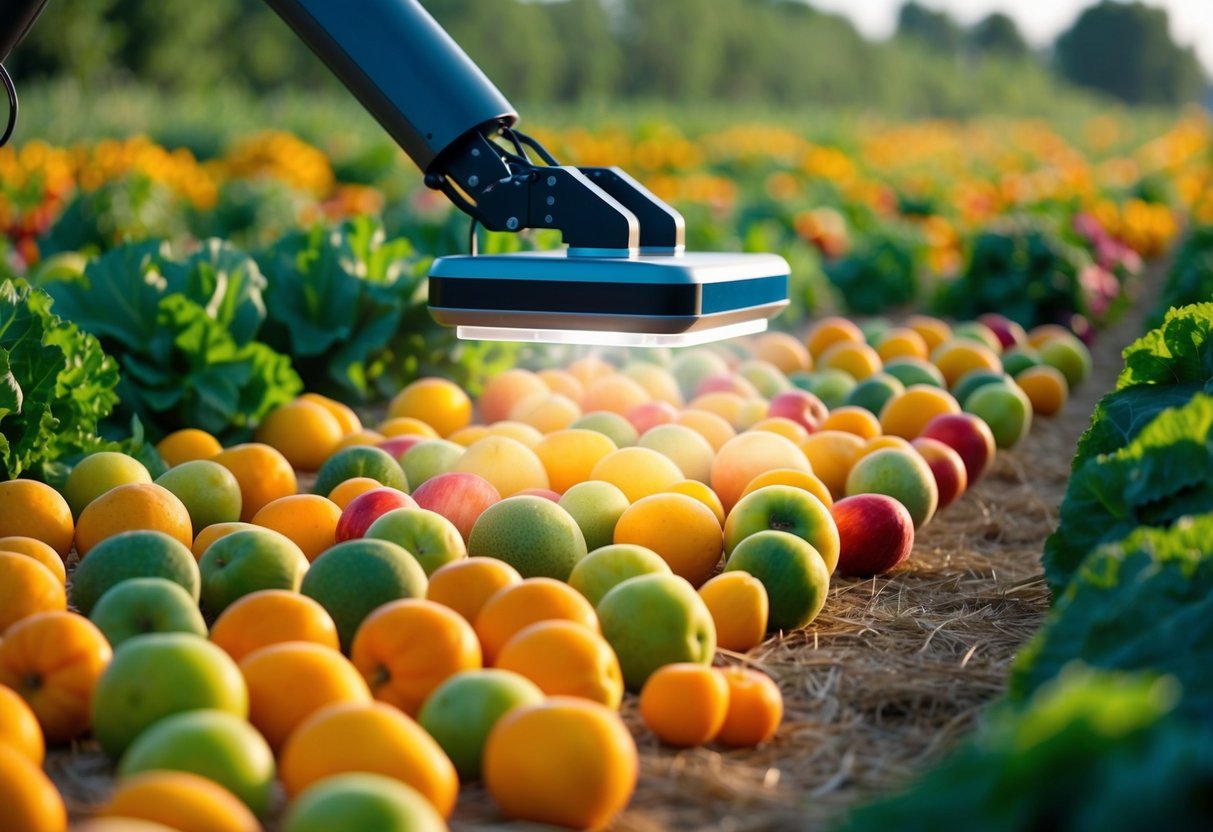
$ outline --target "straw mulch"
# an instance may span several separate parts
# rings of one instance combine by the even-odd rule
[[[678,752],[661,746],[644,728],[631,695],[622,709],[640,748],[641,774],[636,795],[613,828],[630,832],[671,829],[762,830],[827,828],[844,810],[905,785],[948,753],[979,721],[983,708],[1003,690],[1010,660],[1040,624],[1050,602],[1038,562],[1044,541],[1055,525],[1075,445],[1100,394],[1111,388],[1120,365],[1119,349],[1139,330],[1135,315],[1134,320],[1103,336],[1095,351],[1095,373],[1058,418],[1037,421],[1029,438],[1015,452],[1001,452],[988,476],[919,533],[911,561],[888,576],[866,580],[835,579],[824,613],[807,629],[773,638],[746,655],[724,655],[724,661],[749,664],[770,674],[782,687],[785,719],[775,739],[757,750],[698,749]],[[113,770],[91,742],[48,755],[47,769],[63,793],[74,817],[85,816],[109,795]],[[505,826],[481,786],[467,785],[451,824],[454,830],[480,830]],[[513,822],[508,828],[538,828]]]

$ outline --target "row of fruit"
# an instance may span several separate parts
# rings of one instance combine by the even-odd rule
[[[915,532],[989,469],[997,446],[1010,447],[1026,434],[1033,413],[1055,413],[1090,361],[1080,340],[1056,327],[1026,333],[1003,318],[955,325],[919,315],[898,325],[823,319],[802,340],[780,332],[658,361],[615,363],[595,354],[537,372],[517,368],[494,377],[476,402],[451,381],[426,377],[402,389],[373,431],[348,406],[308,393],[268,414],[253,442],[225,448],[206,431],[187,427],[157,443],[162,472],[114,450],[93,453],[74,466],[59,491],[30,479],[0,485],[0,682],[20,695],[1,700],[0,719],[21,727],[26,764],[0,758],[0,786],[23,832],[64,828],[65,806],[37,768],[44,747],[90,734],[118,767],[115,793],[99,814],[154,820],[177,830],[253,828],[272,812],[275,782],[288,794],[283,829],[350,828],[360,811],[440,829],[457,801],[459,779],[481,778],[504,815],[581,828],[600,827],[627,804],[638,775],[635,742],[617,714],[625,689],[637,695],[643,722],[666,745],[753,746],[772,738],[781,720],[782,696],[773,680],[748,667],[712,668],[718,647],[742,655],[771,634],[807,626],[825,606],[832,573],[872,576],[909,558]],[[301,493],[298,471],[315,471],[311,493]]]
[[[1196,829],[1209,825],[1208,784],[1213,776],[1213,760],[1209,756],[1213,639],[1213,491],[1213,398],[1207,394],[1213,377],[1213,305],[1207,301],[1169,310],[1159,326],[1125,349],[1125,366],[1114,389],[1101,400],[1079,445],[1056,530],[1046,544],[1043,561],[1055,602],[1042,628],[1014,659],[1007,696],[992,706],[976,736],[904,794],[858,811],[847,828],[856,832],[889,828],[938,829],[958,817],[1001,829],[1090,828],[1125,831],[1147,828]],[[1012,812],[999,795],[1014,795]]]

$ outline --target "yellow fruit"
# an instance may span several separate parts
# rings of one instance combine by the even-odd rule
[[[208,432],[194,428],[186,428],[167,434],[156,446],[157,451],[170,468],[187,461],[212,458],[222,450],[220,442]]]
[[[677,493],[659,493],[638,500],[626,509],[615,527],[614,543],[640,545],[658,553],[669,565],[672,571],[695,586],[701,585],[717,568],[723,549],[723,536],[720,524],[711,510],[693,497]]]
[[[320,405],[309,401],[298,399],[269,412],[255,431],[255,440],[279,451],[292,467],[304,471],[316,471],[335,450],[342,441],[343,435],[340,423],[329,411]]]
[[[421,378],[409,384],[393,398],[389,406],[389,417],[409,417],[420,419],[436,431],[441,436],[446,437],[471,423],[472,402],[464,391],[455,383],[443,378]]]
[[[765,638],[769,612],[769,599],[764,585],[756,578],[744,571],[738,570],[721,573],[699,588],[699,593],[712,616],[716,629],[718,647],[737,652],[745,652],[761,644]]]

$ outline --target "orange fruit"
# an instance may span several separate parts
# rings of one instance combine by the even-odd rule
[[[444,378],[430,377],[417,379],[406,386],[390,401],[389,417],[410,417],[421,420],[432,428],[441,436],[445,437],[466,426],[472,421],[472,402],[465,392],[455,383]]]
[[[66,583],[66,572],[63,560],[49,544],[31,537],[21,536],[9,536],[0,538],[0,551],[6,551],[30,557],[45,567],[54,574],[57,580]]]
[[[832,346],[838,343],[847,343],[862,344],[866,343],[862,330],[850,320],[835,316],[825,318],[813,325],[810,329],[806,339],[806,346],[813,359],[817,359],[821,356]]]
[[[373,702],[330,705],[313,714],[292,733],[281,753],[279,775],[288,795],[295,796],[312,784],[332,775],[350,772],[366,772],[392,777],[418,790],[444,818],[453,810],[459,786],[455,768],[437,743],[414,720],[388,704]]]
[[[562,494],[574,485],[590,479],[594,468],[603,458],[617,450],[615,442],[601,432],[583,429],[562,429],[548,434],[538,444],[534,450],[547,472],[551,489]]]
[[[54,610],[65,610],[67,605],[65,588],[49,570],[32,558],[17,553],[0,551],[0,636],[18,622],[37,613]]]
[[[832,410],[820,426],[820,430],[836,430],[854,434],[865,441],[881,434],[881,427],[879,419],[871,412],[863,407],[853,406],[844,406]]]
[[[986,370],[997,373],[1002,373],[1002,363],[997,354],[987,346],[975,341],[960,338],[947,341],[932,350],[930,360],[941,372],[949,389],[966,374],[975,370]]]
[[[580,406],[585,391],[585,387],[578,378],[567,371],[554,368],[539,370],[537,375],[544,382],[551,392],[563,395]]]
[[[298,494],[278,498],[266,504],[252,517],[251,524],[277,531],[293,541],[311,562],[336,543],[335,537],[337,524],[343,510],[331,500],[318,495]]]
[[[254,437],[256,442],[263,443],[279,451],[292,467],[304,471],[316,471],[337,448],[344,436],[340,423],[325,407],[310,401],[297,399],[289,403],[275,408],[268,413],[257,428]]]
[[[248,522],[266,504],[277,498],[297,493],[297,481],[295,472],[290,463],[279,451],[265,444],[254,442],[237,445],[226,449],[213,459],[232,471],[240,487],[242,495],[241,521]]]
[[[809,435],[808,430],[796,422],[785,417],[769,417],[760,420],[749,427],[748,431],[767,431],[787,438],[799,446]]]
[[[403,599],[380,606],[366,618],[358,629],[351,645],[350,657],[354,666],[366,681],[375,699],[386,702],[415,717],[429,694],[454,673],[481,668],[481,648],[473,627],[455,611],[434,601],[417,599]]]
[[[932,385],[921,384],[908,387],[905,392],[889,400],[882,409],[880,419],[882,430],[886,434],[912,440],[919,436],[931,420],[940,415],[961,413],[961,407],[950,393]]]
[[[83,733],[90,725],[90,701],[97,682],[112,657],[111,647],[104,636],[91,621],[78,614],[64,611],[38,613],[8,628],[0,645],[0,684],[8,686],[24,698],[37,717],[46,740],[52,743],[65,742]]]
[[[603,377],[613,374],[616,370],[614,365],[597,355],[589,355],[567,364],[566,371],[580,382],[584,388],[588,388],[593,382]]]
[[[353,409],[340,402],[317,393],[308,392],[300,395],[298,399],[316,404],[327,410],[338,422],[343,437],[361,430],[363,426],[359,417]]]
[[[476,617],[474,624],[476,633],[480,640],[485,666],[493,666],[500,651],[513,636],[529,625],[546,620],[565,620],[572,621],[594,632],[598,632],[598,622],[593,608],[583,596],[567,584],[551,578],[538,577],[523,580],[500,590],[487,600]]]
[[[202,556],[210,545],[222,537],[237,531],[259,527],[253,524],[238,521],[211,524],[199,531],[191,547],[191,551],[196,560],[201,560]]]
[[[16,749],[0,743],[0,807],[4,808],[0,816],[0,829],[13,832],[66,832],[68,822],[66,808],[55,786],[39,767],[26,758]]]
[[[35,713],[20,695],[6,685],[0,685],[0,745],[6,745],[17,751],[37,766],[41,766],[45,755],[45,744],[43,734]]]
[[[26,479],[17,479],[0,482],[0,536],[26,536],[45,542],[57,551],[61,557],[66,558],[72,547],[74,528],[71,510],[63,496],[53,488],[43,483]]]
[[[684,494],[668,492],[645,497],[631,504],[618,519],[614,534],[614,543],[640,545],[658,553],[669,565],[672,571],[695,586],[701,585],[715,571],[723,551],[723,533],[714,513],[700,501]]]
[[[781,436],[765,431],[753,431],[740,434],[728,442],[717,454],[711,469],[711,485],[718,495],[727,514],[750,482],[758,475],[774,469],[793,469],[812,474],[812,470],[802,451],[791,441]]]
[[[543,434],[535,427],[518,421],[503,420],[491,424],[486,430],[486,436],[506,437],[515,440],[529,449],[534,449],[543,438]]]
[[[834,430],[821,430],[811,436],[800,446],[812,467],[814,474],[826,487],[834,500],[844,498],[846,480],[851,469],[863,454],[866,442],[855,434]]]
[[[889,330],[880,340],[876,348],[878,355],[883,362],[887,362],[897,358],[909,357],[924,360],[928,358],[930,350],[927,342],[920,333],[908,327],[898,327]]]
[[[113,488],[90,502],[80,514],[76,527],[75,544],[78,556],[82,559],[99,542],[120,533],[135,530],[152,530],[162,532],[190,547],[194,540],[190,516],[184,504],[169,490],[154,483],[133,483]]]
[[[756,670],[742,667],[730,667],[719,671],[724,677],[729,689],[728,712],[716,740],[723,745],[734,747],[754,747],[771,738],[777,730],[783,715],[783,698],[778,687],[770,677]]]
[[[513,406],[526,397],[550,391],[544,381],[532,372],[521,368],[515,368],[490,378],[485,384],[484,389],[478,400],[478,406],[481,420],[487,424],[508,419],[508,415]]]
[[[173,467],[184,462],[202,459],[210,459],[222,451],[222,446],[217,438],[203,430],[195,428],[185,428],[168,434],[155,445],[156,449],[168,467]]]
[[[471,557],[443,565],[430,575],[425,598],[454,610],[470,623],[474,623],[481,609],[488,600],[500,590],[506,587],[521,583],[522,579],[516,569],[503,561],[487,557]]]
[[[950,326],[945,322],[937,318],[921,315],[913,315],[905,321],[905,326],[918,334],[924,341],[928,349],[932,351],[944,342],[952,339],[952,331]]]
[[[305,642],[317,644],[335,651],[340,650],[336,627],[328,612],[316,601],[299,593],[280,589],[269,589],[254,592],[237,599],[222,612],[211,627],[209,638],[238,663],[253,651],[271,645],[286,642]]]
[[[438,432],[427,423],[417,418],[405,416],[391,417],[378,425],[377,432],[388,438],[404,436],[421,436],[428,439],[439,438]]]
[[[388,438],[377,431],[366,428],[359,428],[359,429],[344,436],[338,445],[334,452],[350,447],[357,446],[374,446]]]
[[[797,469],[780,469],[776,468],[755,476],[746,486],[741,495],[743,497],[760,488],[771,485],[787,485],[807,491],[817,497],[829,508],[833,503],[833,498],[828,488],[822,480],[814,474]]]
[[[719,732],[724,723],[728,709],[729,685],[715,668],[695,663],[680,662],[666,665],[655,671],[644,684],[639,697],[640,712],[645,725],[663,742],[674,747],[694,747],[711,741]]]
[[[634,446],[617,450],[600,459],[591,472],[590,479],[606,481],[618,487],[631,502],[665,491],[685,478],[681,470],[672,460],[652,449]]]
[[[716,630],[718,648],[744,653],[762,643],[765,638],[769,613],[769,598],[765,587],[757,578],[742,570],[722,572],[699,588],[699,593],[712,616]]]
[[[668,403],[676,407],[682,407],[683,399],[677,380],[664,366],[646,361],[635,361],[622,368],[622,374],[637,382],[647,393],[652,401]]]
[[[708,412],[726,421],[732,430],[736,433],[737,425],[741,423],[742,410],[746,407],[747,398],[733,392],[718,390],[698,395],[689,402],[687,409],[697,411]]]
[[[619,662],[610,645],[597,633],[573,621],[551,620],[534,623],[518,632],[502,648],[495,664],[497,668],[514,672],[532,681],[548,696],[571,696],[587,699],[617,710],[622,699],[624,687]]]
[[[833,345],[817,359],[818,369],[834,369],[846,372],[857,381],[861,381],[880,371],[883,364],[878,352],[865,343],[840,342]]]
[[[1015,377],[1015,381],[1028,397],[1035,413],[1044,416],[1054,416],[1063,409],[1067,401],[1069,389],[1065,376],[1056,368],[1046,365],[1041,365],[1025,370]],[[3,541],[0,541],[0,548],[3,548]]]
[[[615,374],[600,378],[588,385],[582,400],[583,412],[608,411],[625,416],[632,409],[648,402],[652,399],[649,393],[639,382],[620,374]]]
[[[799,371],[809,371],[812,366],[812,359],[806,346],[793,336],[783,332],[771,331],[758,336],[754,339],[753,352],[754,358],[768,362],[787,374]]]
[[[628,804],[638,776],[638,756],[634,740],[617,713],[600,704],[572,697],[553,697],[540,704],[516,708],[501,718],[490,733],[484,750],[483,773],[486,788],[506,817],[581,829],[601,829]]]
[[[711,510],[722,528],[725,521],[725,513],[719,497],[707,484],[694,480],[683,480],[669,487],[668,492],[683,494],[691,497],[702,503]]]
[[[520,491],[532,488],[548,488],[550,484],[546,470],[537,454],[521,442],[505,436],[488,436],[470,445],[457,462],[453,470],[457,472],[477,474],[493,485],[503,499]]]
[[[341,482],[329,493],[328,498],[342,511],[355,497],[372,489],[382,487],[382,483],[370,477],[352,477]]]
[[[567,428],[582,415],[580,407],[571,399],[561,394],[548,392],[527,397],[514,405],[509,414],[510,420],[518,421],[531,426],[545,434]]]
[[[153,770],[126,777],[119,781],[110,800],[99,812],[103,817],[139,819],[158,823],[181,832],[260,832],[260,822],[240,799],[211,779],[186,771]]]
[[[467,447],[479,440],[489,435],[487,426],[481,425],[470,425],[451,434],[447,439],[460,445]]]
[[[866,456],[876,451],[886,449],[893,449],[905,451],[914,451],[913,447],[909,441],[899,436],[885,435],[881,435],[868,440],[865,445],[862,456]]]
[[[689,427],[697,432],[707,440],[714,452],[718,452],[723,445],[737,433],[731,422],[719,414],[705,410],[688,409],[683,411],[674,419],[673,423]]]
[[[249,720],[265,738],[276,753],[281,750],[290,734],[311,715],[324,707],[339,703],[370,703],[371,695],[366,683],[353,664],[339,652],[318,644],[291,641],[262,647],[244,656],[239,665],[248,688],[249,702]]]

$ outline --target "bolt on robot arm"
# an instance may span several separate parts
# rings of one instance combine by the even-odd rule
[[[511,104],[417,0],[266,0],[365,106],[425,174],[425,182],[489,230],[555,229],[561,232],[567,251],[488,256],[445,256],[435,261],[429,274],[430,312],[439,322],[458,327],[460,337],[590,344],[668,346],[698,343],[764,330],[768,320],[788,305],[788,263],[774,254],[686,254],[682,216],[617,167],[563,167],[537,141],[513,128],[518,116]],[[0,62],[21,41],[47,0],[0,0]],[[8,89],[15,121],[16,98],[7,74],[1,73]]]

